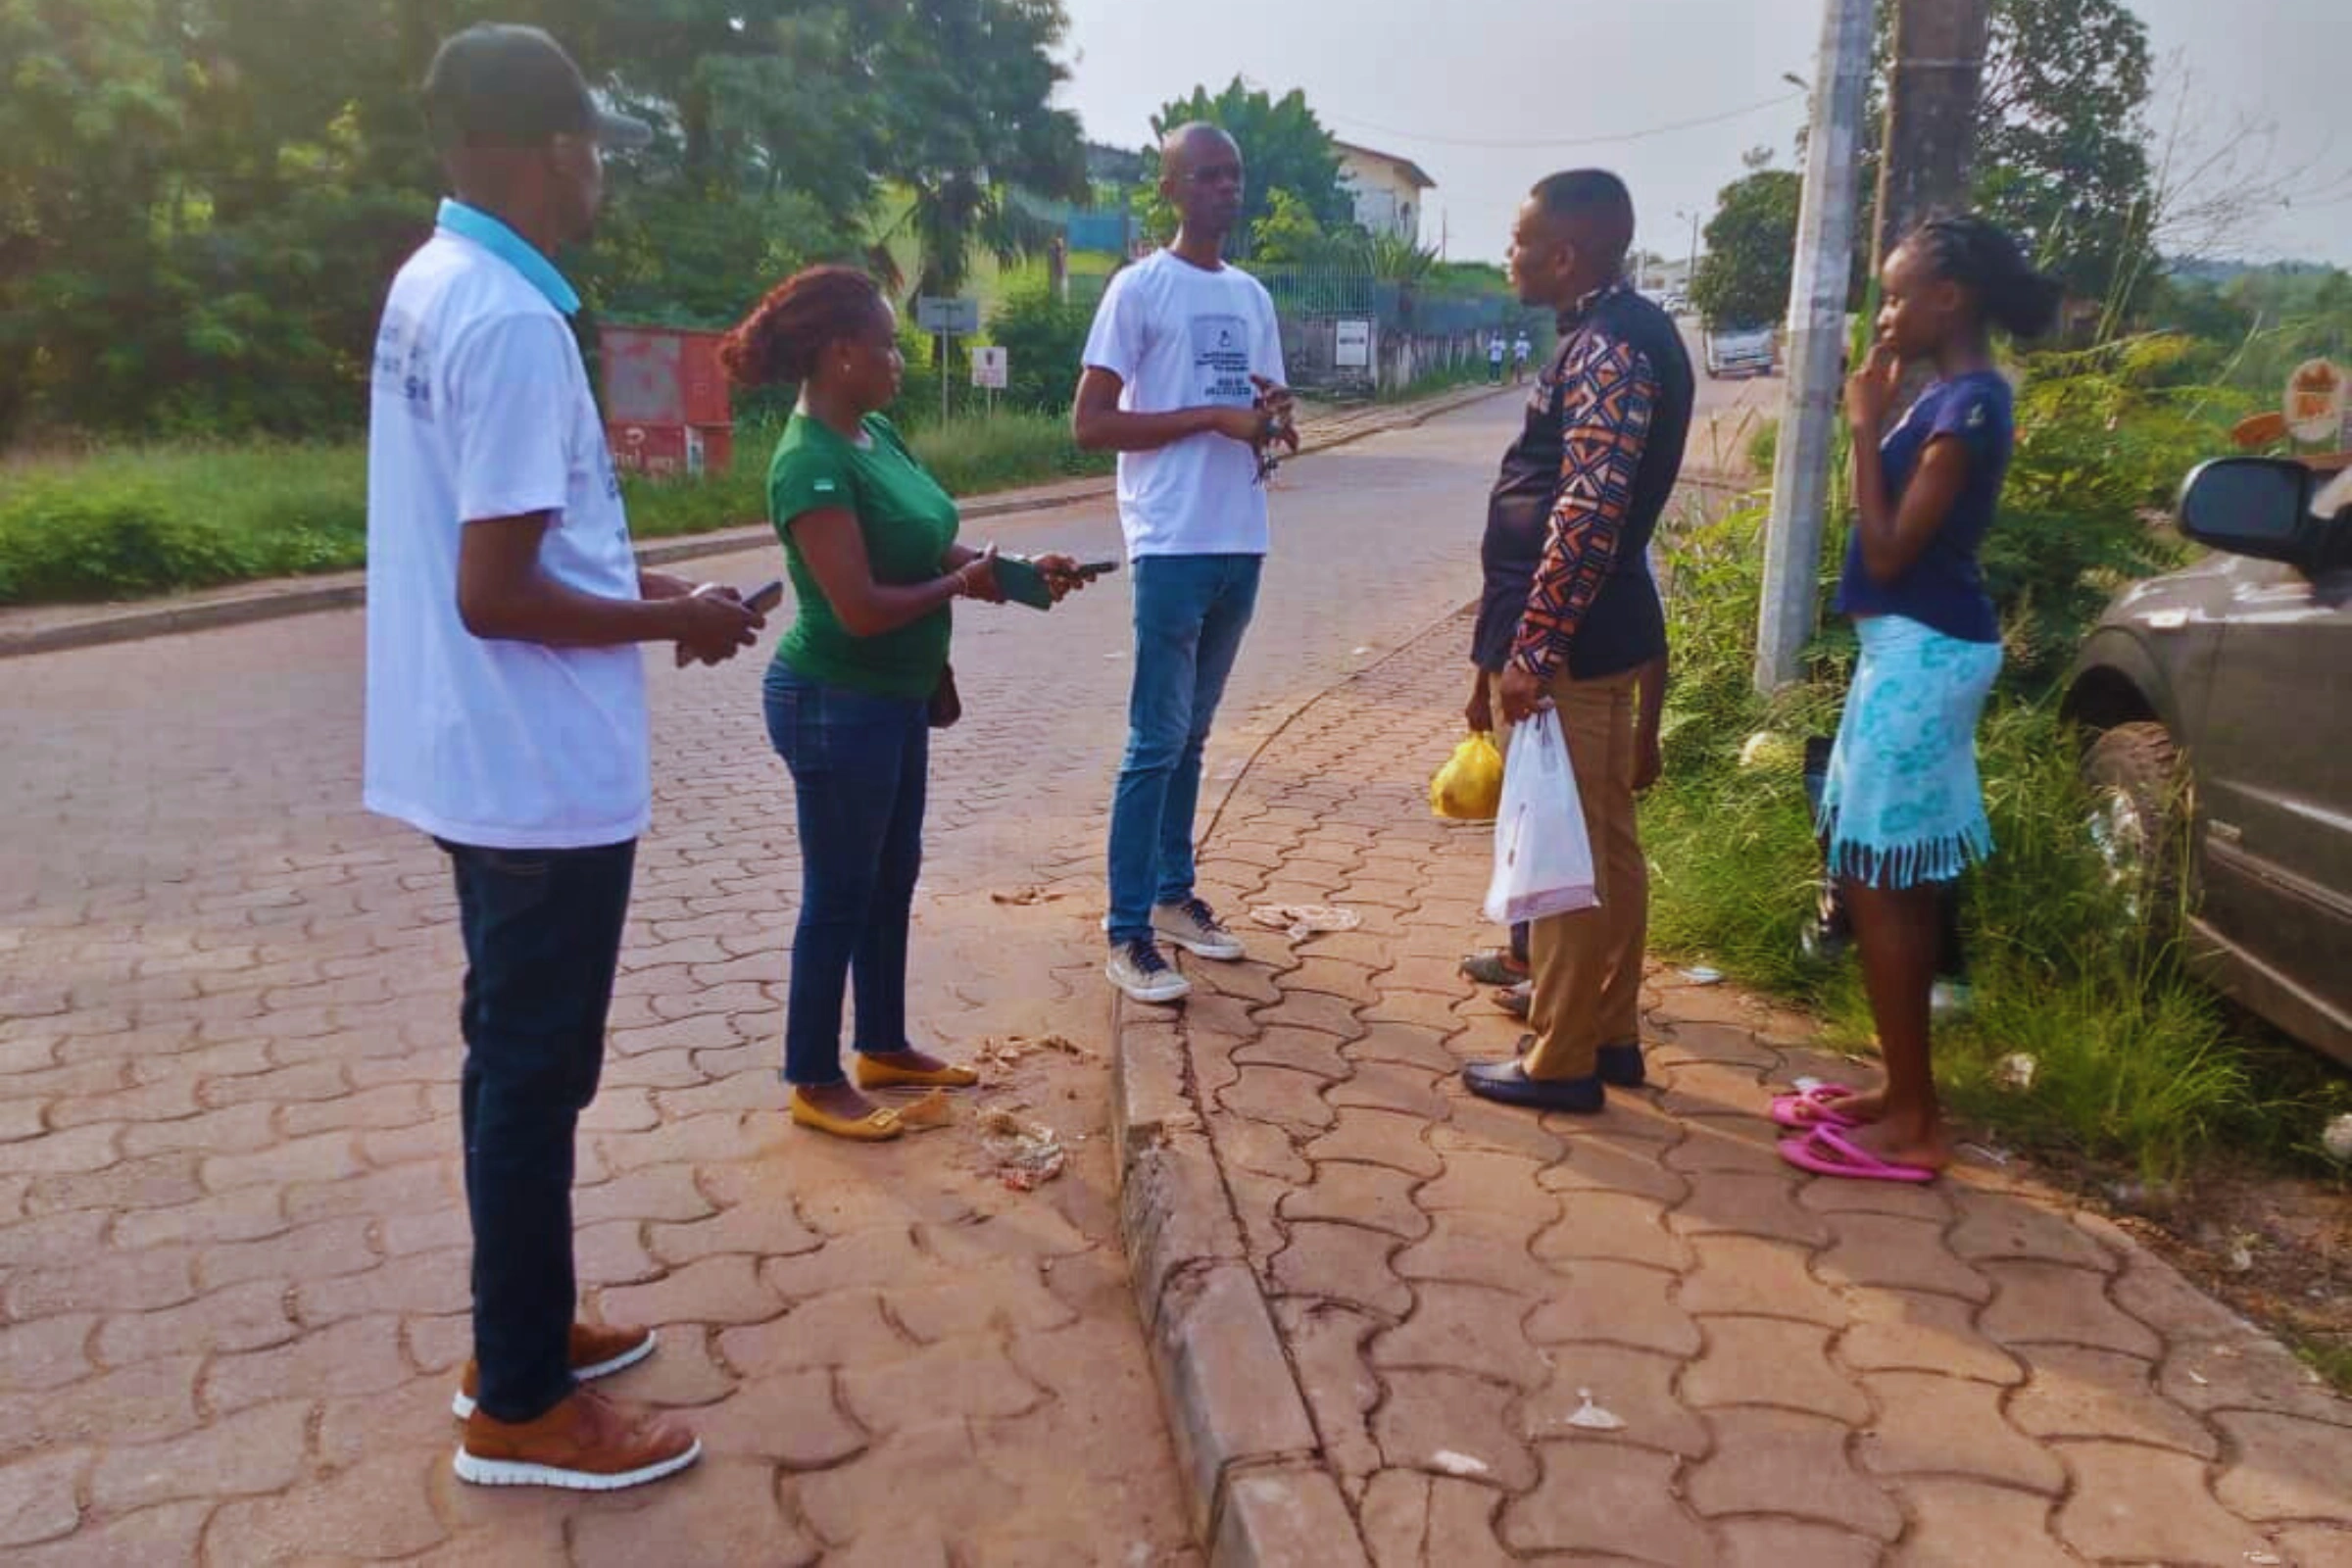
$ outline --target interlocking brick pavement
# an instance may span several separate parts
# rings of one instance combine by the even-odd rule
[[[1193,1505],[1217,1516],[1233,1561],[1453,1565],[1538,1559],[1690,1563],[2342,1563],[2352,1545],[2352,1404],[2097,1215],[2072,1213],[2017,1172],[1968,1167],[1930,1191],[1803,1178],[1779,1163],[1764,1111],[1774,1086],[1844,1065],[1810,1049],[1805,1021],[1654,966],[1643,1002],[1652,1084],[1594,1118],[1540,1117],[1467,1098],[1453,1070],[1511,1051],[1518,1030],[1452,973],[1480,926],[1491,836],[1429,817],[1424,782],[1457,733],[1465,623],[1453,623],[1350,679],[1301,713],[1235,786],[1204,863],[1211,896],[1225,904],[1332,903],[1359,910],[1362,931],[1300,943],[1251,930],[1246,964],[1186,964],[1200,989],[1186,1015],[1123,1008],[1120,1049],[1133,1169],[1163,1185],[1189,1150],[1213,1160],[1239,1250],[1282,1345],[1258,1365],[1273,1399],[1296,1393],[1315,1429],[1305,1448],[1215,1432],[1216,1411],[1177,1412],[1181,1446],[1234,1457]],[[1211,1251],[1188,1260],[1165,1234],[1134,1235],[1143,1299],[1217,1262],[1210,1224]],[[1288,1523],[1337,1507],[1355,1529],[1316,1539]],[[1154,1077],[1182,1088],[1179,1108],[1139,1109]],[[1159,1212],[1157,1191],[1130,1187],[1130,1219]],[[1588,1396],[1621,1430],[1578,1425]]]
[[[415,834],[358,812],[362,618],[345,612],[0,662],[8,830],[0,840],[0,1556],[11,1562],[263,1562],[332,1554],[463,1561],[1148,1563],[1190,1560],[1193,1538],[1118,1249],[1107,1121],[1108,1002],[1098,972],[1102,822],[1124,722],[1127,594],[1116,578],[1054,612],[967,611],[956,651],[970,716],[939,745],[915,948],[914,1017],[954,1054],[998,1037],[1062,1034],[1082,1053],[1031,1054],[982,1096],[1055,1125],[1071,1143],[1071,1173],[1027,1197],[991,1178],[969,1126],[862,1150],[789,1131],[774,1077],[798,869],[788,778],[763,734],[757,660],[682,674],[655,656],[657,821],[644,846],[601,1098],[582,1130],[576,1216],[589,1310],[655,1321],[664,1348],[612,1390],[684,1412],[706,1438],[708,1462],[673,1484],[610,1498],[471,1491],[453,1482],[447,1396],[468,1345],[454,1101],[459,943],[446,864]],[[1300,704],[1453,609],[1474,587],[1478,509],[1512,410],[1507,401],[1285,467],[1267,591],[1210,764],[1222,780]],[[974,537],[1115,555],[1115,522],[1103,505],[976,525]],[[711,577],[745,583],[775,574],[773,548],[710,563]]]

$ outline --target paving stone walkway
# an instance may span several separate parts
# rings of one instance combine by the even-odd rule
[[[610,1497],[473,1490],[454,1483],[448,1396],[466,1346],[467,1231],[458,1184],[456,1002],[462,962],[446,862],[422,837],[358,810],[363,618],[350,611],[0,662],[0,789],[11,813],[0,837],[0,1561],[17,1566],[393,1560],[676,1568],[811,1562],[912,1568],[1156,1568],[1199,1561],[1120,1252],[1106,1123],[1109,1002],[1100,977],[1101,844],[1128,674],[1127,590],[1117,581],[1043,616],[974,611],[958,622],[956,656],[969,716],[938,744],[910,1003],[919,1027],[957,1056],[1014,1037],[1066,1039],[1002,1067],[981,1099],[1061,1131],[1070,1171],[1037,1193],[1009,1193],[991,1172],[972,1121],[877,1150],[837,1145],[785,1127],[775,1071],[799,872],[790,785],[760,727],[757,657],[705,672],[651,658],[658,806],[640,862],[602,1091],[581,1137],[577,1220],[587,1311],[659,1326],[663,1348],[612,1392],[679,1410],[705,1438],[707,1460],[674,1483]],[[1321,691],[1447,612],[1467,590],[1477,503],[1514,410],[1502,401],[1285,467],[1282,545],[1211,765],[1229,779],[1251,744]],[[1104,503],[976,524],[1010,547],[1115,554],[1116,521]],[[773,542],[700,569],[740,584],[775,573]]]
[[[1198,1509],[1220,1516],[1225,1560],[1434,1565],[1604,1560],[1704,1565],[2352,1564],[2352,1405],[2107,1221],[2049,1200],[2021,1172],[1973,1167],[1929,1190],[1802,1178],[1777,1161],[1765,1102],[1794,1075],[1852,1069],[1808,1048],[1804,1021],[1654,968],[1645,1001],[1651,1085],[1595,1118],[1539,1117],[1467,1098],[1454,1075],[1463,1061],[1509,1054],[1517,1028],[1455,977],[1457,957],[1478,942],[1490,835],[1433,821],[1422,801],[1427,774],[1457,733],[1465,626],[1455,624],[1358,675],[1304,712],[1241,778],[1210,847],[1208,896],[1228,906],[1332,902],[1359,911],[1363,929],[1299,944],[1257,931],[1247,964],[1187,966],[1201,988],[1183,1016],[1128,1008],[1121,1047],[1131,1084],[1176,1061],[1185,1107],[1135,1134],[1131,1190],[1200,1125],[1280,1350],[1255,1398],[1233,1398],[1194,1364],[1218,1345],[1249,1349],[1251,1303],[1228,1304],[1214,1333],[1182,1328],[1239,1271],[1182,1236],[1181,1205],[1166,1205],[1135,1241],[1147,1321],[1154,1323]],[[1284,1426],[1287,1370],[1312,1426]]]

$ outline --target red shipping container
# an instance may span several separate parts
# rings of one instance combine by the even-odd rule
[[[609,326],[601,334],[605,412],[617,466],[643,472],[693,474],[725,468],[732,460],[732,415],[730,389],[716,357],[722,334],[674,328]]]
[[[732,463],[732,432],[729,426],[628,424],[609,423],[608,438],[617,469],[660,477],[685,477],[725,470]]]

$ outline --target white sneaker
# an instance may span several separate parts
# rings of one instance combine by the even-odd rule
[[[1246,956],[1245,945],[1222,924],[1206,902],[1195,897],[1181,905],[1156,906],[1152,918],[1156,935],[1196,956],[1218,961],[1235,961]]]
[[[1190,983],[1169,964],[1153,942],[1137,940],[1114,949],[1104,971],[1110,982],[1137,1003],[1159,1004],[1177,1003],[1190,996]]]

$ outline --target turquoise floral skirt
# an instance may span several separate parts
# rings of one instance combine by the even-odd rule
[[[1832,876],[1889,890],[1952,880],[1994,849],[1977,765],[1976,729],[2003,658],[2000,645],[1958,640],[1906,617],[1882,614],[1857,621],[1862,654],[1832,756],[1818,821]]]

